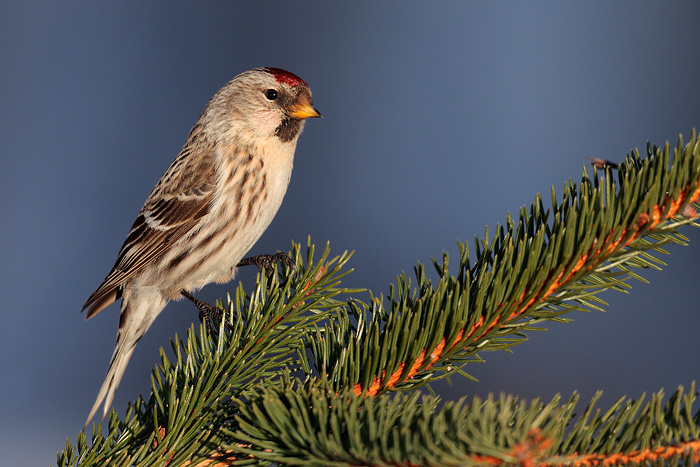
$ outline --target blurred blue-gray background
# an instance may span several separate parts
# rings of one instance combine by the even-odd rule
[[[455,252],[457,239],[470,241],[542,193],[547,198],[552,184],[560,194],[567,178],[579,180],[585,155],[620,161],[631,148],[670,141],[700,125],[700,3],[696,2],[291,2],[140,2],[115,4],[28,1],[0,4],[0,191],[0,308],[0,453],[4,465],[52,465],[67,436],[75,440],[106,372],[116,334],[119,307],[114,305],[87,323],[79,312],[82,304],[107,273],[142,202],[178,151],[209,97],[236,74],[256,66],[287,68],[308,81],[323,119],[309,122],[298,146],[292,183],[278,216],[251,253],[271,253],[310,236],[318,246],[330,240],[333,251],[356,250],[348,285],[385,293],[397,274],[446,251]],[[479,383],[460,378],[436,388],[447,398],[504,391],[530,398],[580,390],[587,399],[598,389],[605,390],[604,403],[629,395],[687,385],[700,374],[696,297],[700,231],[685,227],[691,247],[671,247],[664,272],[645,272],[650,284],[634,282],[632,294],[606,293],[608,313],[575,314],[572,325],[552,325],[509,353],[482,354],[487,362],[466,367]],[[171,303],[137,348],[114,401],[118,410],[150,388],[150,371],[171,336],[184,333],[197,314],[189,303]],[[235,283],[204,288],[199,297],[213,301],[235,287]],[[254,270],[239,276],[250,289]]]

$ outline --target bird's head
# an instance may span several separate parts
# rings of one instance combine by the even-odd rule
[[[218,135],[236,139],[241,143],[258,143],[265,141],[280,143],[295,143],[301,133],[306,118],[321,117],[320,113],[313,107],[311,92],[306,82],[292,73],[278,68],[257,68],[238,75],[218,92],[211,100],[200,120],[214,126],[221,125],[216,131]]]

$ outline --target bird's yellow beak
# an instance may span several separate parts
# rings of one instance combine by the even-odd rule
[[[312,118],[316,118],[318,117],[322,118],[322,114],[315,109],[309,100],[303,99],[293,105],[289,109],[289,113],[292,117],[300,119]]]

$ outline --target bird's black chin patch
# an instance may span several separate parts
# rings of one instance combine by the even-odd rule
[[[279,137],[283,142],[287,142],[291,141],[296,138],[300,134],[302,120],[290,117],[285,117],[275,131],[275,135]]]

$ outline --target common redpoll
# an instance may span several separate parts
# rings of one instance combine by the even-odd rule
[[[301,78],[287,71],[276,68],[259,68],[239,74],[212,97],[188,136],[183,148],[147,198],[120,251],[114,266],[100,286],[85,302],[83,309],[88,308],[87,320],[118,299],[122,299],[117,341],[108,372],[86,423],[92,419],[104,399],[103,417],[107,414],[117,387],[137,343],[169,301],[181,298],[181,291],[192,292],[211,282],[226,283],[235,276],[236,266],[265,230],[278,210],[287,189],[291,174],[295,149],[306,118],[322,116],[313,106],[309,87]]]

